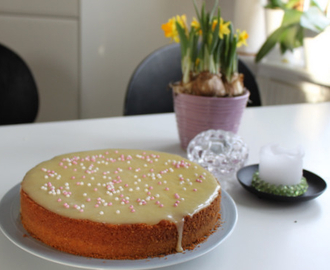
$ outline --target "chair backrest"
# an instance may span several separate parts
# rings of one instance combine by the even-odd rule
[[[156,113],[174,112],[172,91],[169,86],[169,84],[181,80],[182,76],[181,67],[181,52],[179,44],[174,43],[160,48],[149,55],[141,62],[133,73],[127,88],[124,106],[124,115],[151,114]],[[248,106],[261,106],[258,86],[252,73],[244,63],[240,59],[239,64],[239,71],[244,74],[244,80],[246,87],[251,91],[250,98],[251,102],[249,102]]]
[[[0,44],[0,125],[27,123],[34,122],[37,115],[39,105],[38,90],[33,76],[28,66],[21,57],[10,49]]]

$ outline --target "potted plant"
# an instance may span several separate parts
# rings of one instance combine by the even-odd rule
[[[166,23],[161,25],[166,37],[170,38],[175,42],[180,43],[181,53],[182,81],[172,84],[174,99],[174,108],[176,115],[180,138],[182,148],[186,149],[189,141],[199,133],[205,130],[212,129],[222,129],[228,131],[237,132],[242,114],[248,100],[249,92],[244,86],[243,75],[238,73],[238,63],[237,48],[243,45],[247,45],[246,40],[248,37],[247,31],[234,31],[231,21],[224,21],[221,15],[217,0],[211,12],[205,11],[205,3],[202,4],[200,13],[194,0],[197,17],[193,19],[189,28],[185,15],[173,17]]]
[[[280,27],[270,34],[259,50],[254,61],[258,62],[270,52],[274,48],[276,44],[279,44],[280,52],[282,55],[288,51],[291,51],[304,45],[304,37],[311,35],[311,33],[319,34],[330,24],[330,20],[326,17],[325,13],[320,6],[317,0],[311,0],[307,3],[303,0],[290,0],[286,1],[278,0],[269,0],[265,8],[279,10],[283,10],[284,13]]]

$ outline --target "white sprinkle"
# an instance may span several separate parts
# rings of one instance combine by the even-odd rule
[[[116,214],[120,214],[120,210],[116,210]]]
[[[102,215],[105,213],[102,211],[100,211],[99,214]]]

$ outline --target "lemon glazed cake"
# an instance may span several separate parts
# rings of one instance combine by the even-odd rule
[[[140,259],[170,254],[193,248],[206,239],[219,224],[220,214],[221,188],[215,177],[202,167],[179,156],[162,152],[124,149],[108,149],[64,154],[39,164],[28,172],[21,183],[21,222],[31,236],[60,251],[87,257],[107,259]]]

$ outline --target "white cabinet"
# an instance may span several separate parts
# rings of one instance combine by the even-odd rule
[[[31,69],[36,80],[39,92],[40,106],[37,121],[48,121],[72,119],[77,119],[79,115],[79,4],[78,0],[1,0],[0,5],[0,43],[4,44],[19,54],[27,63]]]

